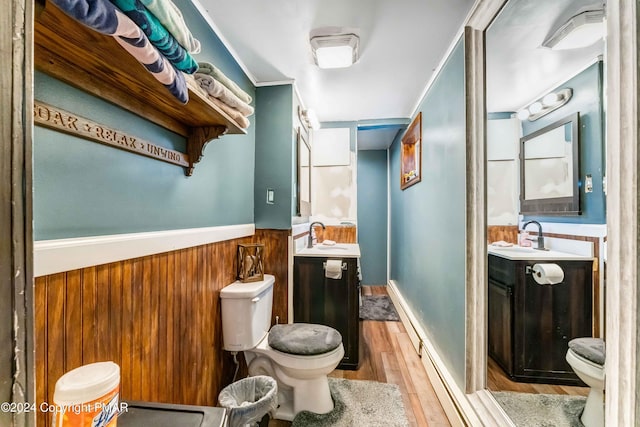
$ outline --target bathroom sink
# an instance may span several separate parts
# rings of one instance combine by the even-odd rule
[[[324,245],[320,244],[316,246],[317,249],[324,250],[345,250],[345,252],[348,248],[344,246],[338,245]]]
[[[500,251],[516,252],[521,253],[534,252],[532,251],[536,250],[531,247],[514,246],[508,247],[504,247],[492,246],[492,249]]]
[[[360,249],[358,244],[341,243],[336,245],[326,245],[318,244],[310,248],[304,247],[296,252],[295,256],[302,256],[321,257],[326,258],[330,257],[349,258],[353,257],[358,258],[360,257]]]

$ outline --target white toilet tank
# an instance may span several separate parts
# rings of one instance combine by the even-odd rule
[[[227,286],[220,291],[222,314],[223,340],[223,348],[228,351],[240,351],[252,349],[261,341],[270,329],[272,309],[274,276],[265,274],[262,281],[244,283],[237,281]]]

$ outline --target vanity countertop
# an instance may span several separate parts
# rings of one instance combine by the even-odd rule
[[[531,247],[523,247],[519,246],[503,247],[488,245],[488,253],[494,255],[511,260],[533,260],[537,261],[552,260],[579,261],[594,259],[592,256],[582,255],[552,250],[537,250]]]
[[[359,244],[349,243],[340,243],[330,246],[320,243],[311,248],[304,248],[298,251],[294,256],[307,257],[324,257],[355,258],[359,258],[361,257]]]

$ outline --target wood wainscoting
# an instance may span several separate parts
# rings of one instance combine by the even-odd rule
[[[36,398],[38,406],[41,402],[53,403],[54,384],[62,374],[79,366],[98,361],[113,360],[121,367],[120,399],[216,406],[219,391],[231,382],[235,368],[230,354],[223,351],[219,291],[236,279],[236,252],[238,243],[265,243],[264,272],[275,275],[273,317],[279,316],[281,323],[287,321],[288,245],[289,230],[256,230],[255,236],[222,242],[39,277],[35,280],[36,382]],[[38,427],[50,426],[51,414],[38,413]]]
[[[511,226],[504,225],[506,226],[487,226],[487,238],[488,244],[499,241],[503,241],[515,244],[519,243],[518,242],[518,226],[515,225]]]
[[[313,226],[316,233],[317,241],[321,242],[326,239],[332,240],[338,243],[357,243],[356,226],[354,225],[327,225],[324,231],[321,226]]]

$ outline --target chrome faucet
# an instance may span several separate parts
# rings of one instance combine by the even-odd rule
[[[327,229],[326,228],[325,226],[322,222],[316,221],[310,224],[309,230],[309,234],[307,248],[312,248],[313,246],[313,235],[314,231],[313,229],[314,225],[318,224],[321,225],[323,230]]]
[[[527,222],[523,225],[522,230],[524,231],[529,224],[535,224],[539,227],[538,228],[537,247],[533,249],[542,250],[546,250],[544,246],[544,239],[541,225],[538,221],[532,220]]]

